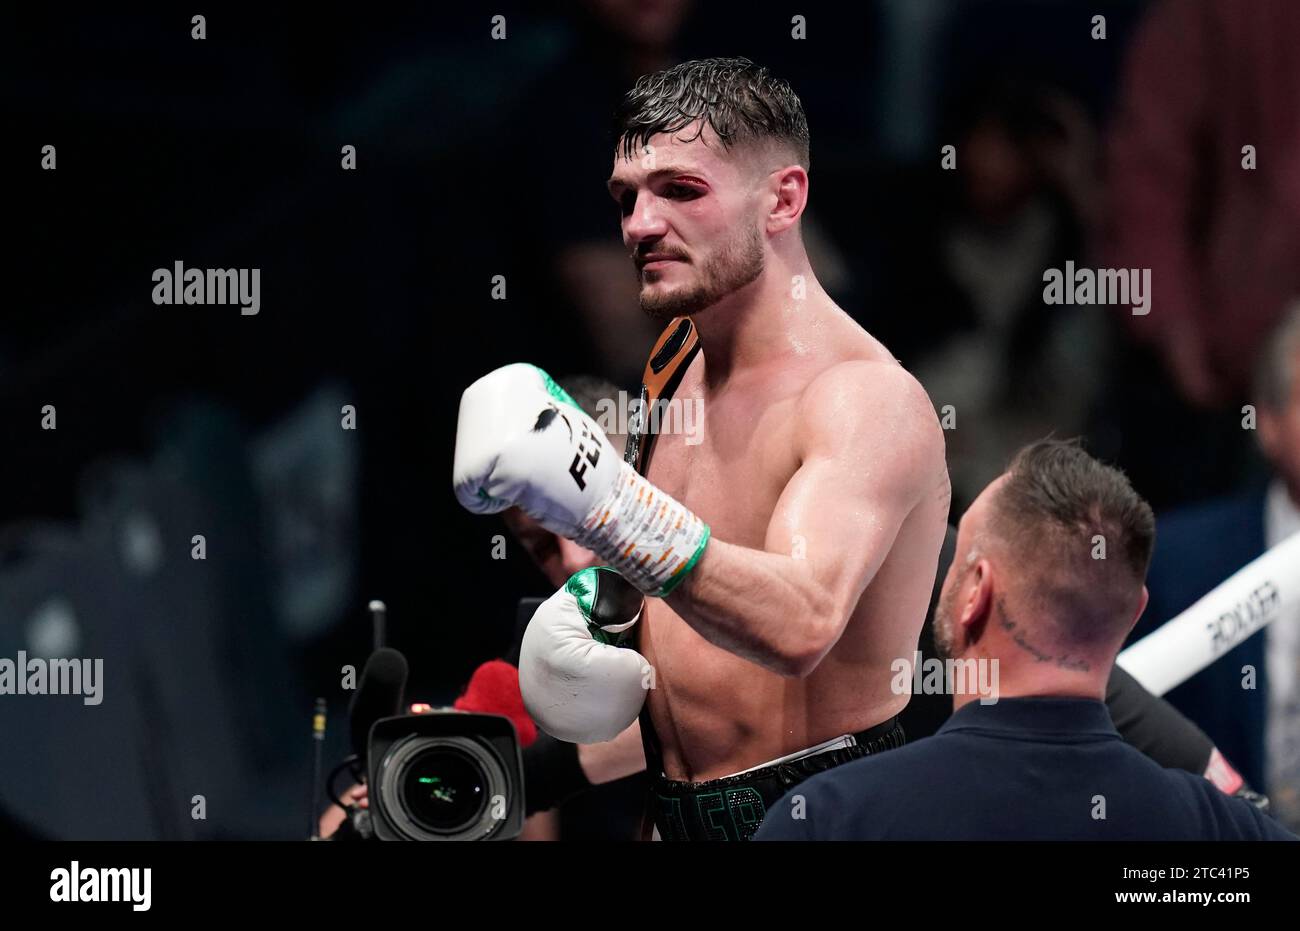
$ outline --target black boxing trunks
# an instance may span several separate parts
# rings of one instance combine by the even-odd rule
[[[841,737],[736,774],[702,782],[686,782],[667,779],[661,771],[651,784],[651,815],[661,839],[667,841],[704,840],[748,840],[756,832],[768,810],[792,788],[813,775],[862,757],[902,746],[906,740],[899,718],[895,717],[866,730]]]

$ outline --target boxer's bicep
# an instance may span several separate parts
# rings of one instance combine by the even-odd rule
[[[798,436],[801,464],[782,493],[769,526],[765,549],[799,559],[830,597],[839,634],[863,592],[885,560],[904,521],[934,481],[935,465],[943,463],[943,438],[927,396],[911,376],[895,364],[853,363],[839,366],[810,387],[802,406]]]
[[[691,576],[667,598],[680,617],[711,643],[785,675],[802,676],[812,671],[839,639],[861,595],[887,557],[903,522],[944,471],[943,437],[928,397],[911,376],[895,364],[853,362],[839,365],[818,377],[800,397],[794,415],[794,448],[799,464],[786,484],[768,522],[761,551],[713,538]]]

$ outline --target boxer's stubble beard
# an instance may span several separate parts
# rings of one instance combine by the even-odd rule
[[[699,268],[698,278],[694,284],[662,295],[648,294],[644,285],[640,292],[641,309],[652,319],[659,322],[666,322],[676,317],[695,315],[756,280],[764,269],[763,243],[761,234],[755,227],[747,226],[740,230],[726,243],[711,254]],[[637,269],[638,280],[643,281],[644,271]]]

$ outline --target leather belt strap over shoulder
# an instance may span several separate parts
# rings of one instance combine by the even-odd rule
[[[649,431],[652,419],[649,415],[652,405],[669,402],[700,346],[698,333],[688,316],[673,319],[657,340],[644,370],[640,396],[638,429],[628,435],[624,459],[641,474],[645,474],[655,438]],[[648,774],[654,777],[662,774],[662,751],[651,721],[647,702],[639,718]],[[653,829],[653,818],[648,795],[641,831],[642,839],[649,840]]]
[[[649,412],[652,406],[670,400],[700,346],[698,333],[688,317],[675,318],[657,340],[645,368],[640,393],[640,422],[637,430],[628,436],[625,458],[641,475],[645,474],[655,436],[648,431],[651,423]]]

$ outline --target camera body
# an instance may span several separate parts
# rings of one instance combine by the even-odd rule
[[[372,725],[368,741],[370,813],[376,839],[385,840],[451,841],[474,840],[509,840],[517,837],[523,827],[525,806],[522,756],[514,724],[505,716],[446,710],[384,718]]]

